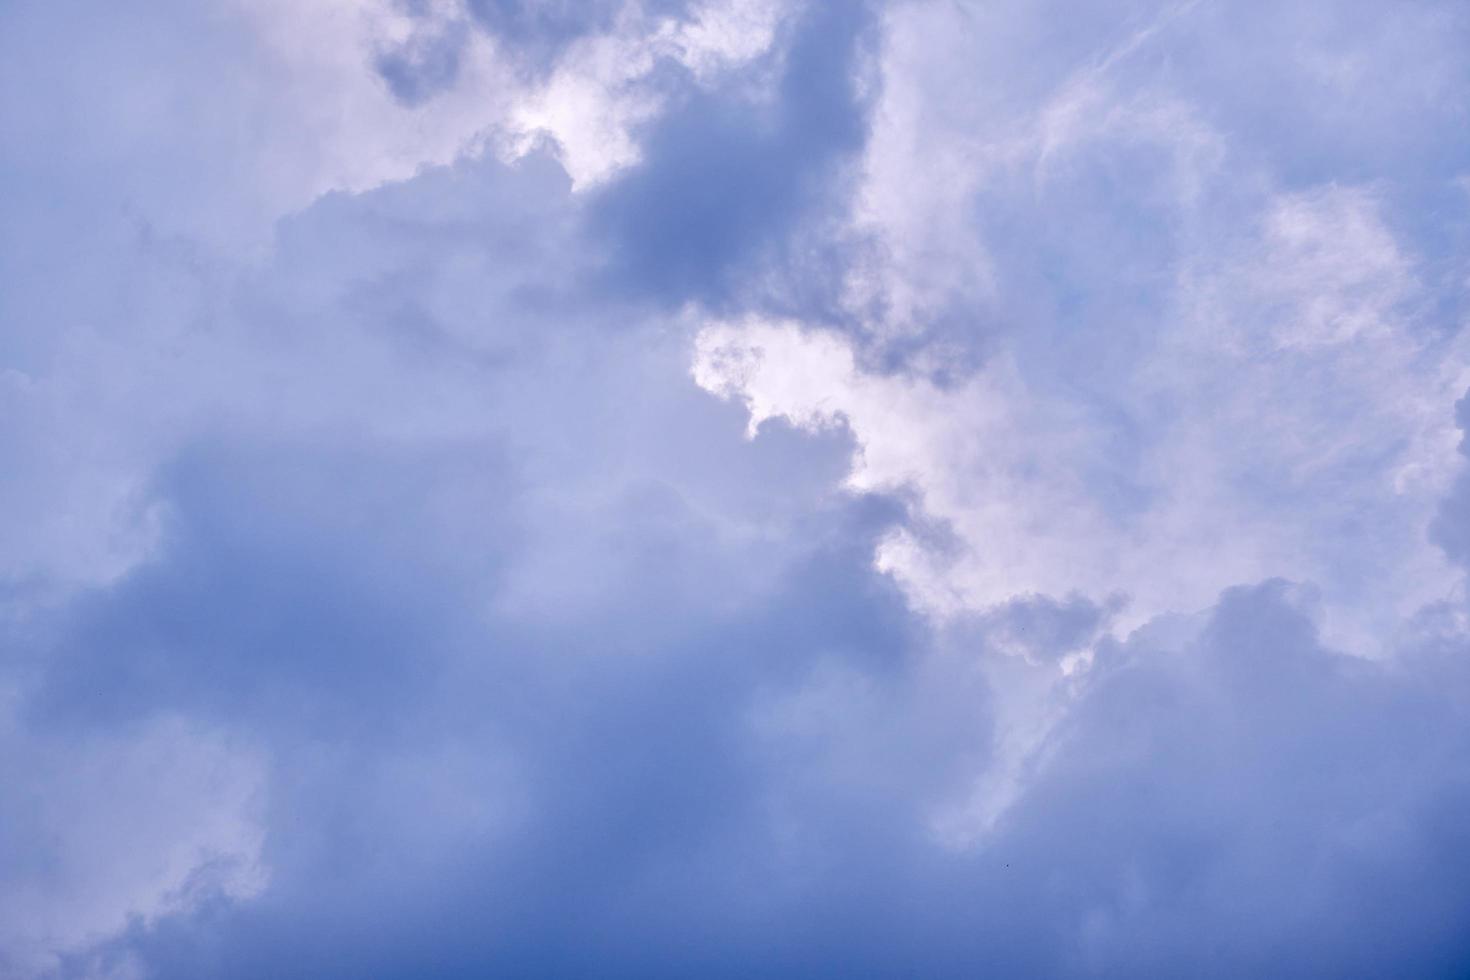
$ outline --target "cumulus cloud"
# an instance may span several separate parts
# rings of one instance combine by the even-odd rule
[[[906,976],[1455,975],[1465,969],[1470,896],[1467,553],[1466,136],[1456,114],[1470,95],[1470,19],[1450,3],[1168,4],[625,2],[531,4],[501,0],[234,0],[128,8],[70,0],[0,13],[0,178],[14,203],[0,240],[0,977]]]
[[[711,325],[700,336],[695,376],[707,389],[745,400],[753,429],[774,416],[811,429],[845,424],[859,445],[846,485],[857,491],[911,492],[920,515],[951,529],[953,537],[931,542],[900,528],[880,549],[878,563],[903,581],[918,607],[941,615],[986,608],[1031,594],[1128,595],[1132,608],[1120,624],[1133,627],[1162,612],[1202,609],[1226,586],[1280,574],[1325,587],[1334,639],[1367,654],[1393,638],[1386,629],[1424,604],[1455,596],[1460,578],[1428,539],[1428,524],[1455,468],[1453,404],[1470,375],[1460,336],[1424,338],[1413,323],[1416,288],[1407,263],[1364,194],[1334,189],[1272,200],[1231,253],[1184,258],[1151,323],[1118,327],[1111,339],[1129,344],[1128,356],[1074,387],[1069,368],[1019,340],[993,337],[986,366],[958,384],[863,368],[847,339],[786,324]],[[1370,583],[1358,577],[1371,553],[1374,573]],[[1379,576],[1387,561],[1397,569],[1385,580]]]

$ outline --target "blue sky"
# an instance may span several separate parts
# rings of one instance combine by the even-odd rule
[[[1463,976],[1470,966],[1470,212],[1470,9],[1452,0],[1158,3],[396,0],[17,0],[0,10],[0,979],[74,978]]]

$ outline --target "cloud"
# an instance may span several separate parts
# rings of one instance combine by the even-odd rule
[[[354,750],[343,745],[294,758],[277,819],[293,828],[273,853],[273,888],[255,900],[138,930],[128,945],[157,976],[413,974],[429,964],[454,976],[510,967],[538,974],[681,975],[690,971],[802,973],[834,964],[887,974],[917,965],[933,975],[969,975],[978,968],[1056,975],[1231,971],[1373,975],[1393,963],[1435,974],[1462,960],[1464,766],[1463,671],[1459,662],[1424,663],[1409,675],[1322,649],[1295,589],[1279,583],[1229,593],[1215,611],[1180,630],[1152,632],[1110,649],[1021,797],[977,852],[924,833],[925,820],[987,756],[974,656],[884,663],[837,652],[818,660],[803,655],[825,636],[778,619],[724,633],[731,646],[618,659],[527,657],[458,680],[465,710],[430,738],[462,738],[480,724],[476,744],[500,744],[510,757],[453,767],[454,750]]]
[[[1116,3],[1078,11],[1052,4],[525,3],[356,0],[106,8],[76,1],[0,14],[0,178],[15,204],[0,244],[0,759],[0,977],[807,976],[1455,975],[1467,961],[1467,767],[1464,268],[1466,18],[1451,5]]]
[[[871,31],[871,17],[863,3],[837,8],[812,8],[796,19],[770,95],[732,84],[706,94],[696,90],[671,108],[647,133],[648,161],[598,194],[595,220],[615,258],[612,275],[639,291],[653,291],[671,305],[692,301],[717,308],[750,291],[757,302],[783,296],[788,263],[806,272],[800,230],[808,223],[818,223],[841,201],[845,166],[861,144],[867,107],[859,73]]]
[[[1201,609],[1229,584],[1283,575],[1323,586],[1332,641],[1365,653],[1392,642],[1393,625],[1421,605],[1455,595],[1460,579],[1427,538],[1427,526],[1455,468],[1452,406],[1470,381],[1461,335],[1434,327],[1441,289],[1434,256],[1417,254],[1386,184],[1293,183],[1252,159],[1257,132],[1226,133],[1217,114],[1230,107],[1156,67],[1175,47],[1192,45],[1203,9],[1186,5],[1152,13],[1074,71],[1043,62],[1007,84],[974,64],[973,49],[1037,26],[1030,14],[915,3],[888,11],[883,94],[875,110],[852,232],[870,242],[847,285],[858,316],[791,321],[710,322],[695,374],[707,388],[745,399],[754,425],[771,416],[809,427],[845,423],[860,446],[847,484],[860,490],[911,491],[920,516],[953,532],[937,544],[900,529],[879,554],[921,607],[948,615],[1034,593],[1130,596],[1129,628],[1163,611]],[[952,97],[953,79],[967,71],[995,87],[983,105]],[[1437,72],[1451,72],[1445,52],[1430,46]]]
[[[155,717],[131,729],[84,734],[34,730],[20,718],[19,690],[7,685],[3,751],[7,773],[5,871],[0,880],[0,975],[20,977],[48,975],[62,964],[62,954],[109,938],[133,924],[147,926],[209,899],[247,900],[264,892],[270,878],[262,862],[261,794],[265,769],[258,753],[217,731],[204,730],[177,717]]]
[[[423,880],[537,813],[575,825],[578,759],[646,709],[677,704],[711,664],[681,654],[687,643],[706,644],[736,669],[754,651],[860,648],[905,629],[902,608],[867,569],[865,542],[884,514],[825,500],[847,446],[795,436],[756,447],[742,440],[739,413],[705,396],[687,376],[687,336],[679,321],[599,286],[597,248],[580,243],[583,207],[554,161],[540,155],[510,167],[488,158],[359,196],[330,196],[280,226],[270,263],[223,271],[140,235],[115,245],[139,273],[111,336],[80,330],[15,375],[14,458],[34,459],[5,519],[26,549],[13,552],[5,619],[6,675],[19,705],[10,742],[123,739],[174,718],[203,753],[214,730],[239,740],[259,763],[248,796],[204,789],[213,821],[243,828],[246,843],[202,841],[167,826],[135,843],[140,881],[130,893],[108,888],[109,865],[83,863],[44,914],[68,930],[17,923],[13,941],[31,964],[55,959],[62,974],[133,965],[164,917],[184,922],[257,894],[263,886],[179,890],[216,864],[215,849],[239,861],[287,903],[308,902],[332,862],[367,863],[341,888],[378,896]],[[117,503],[48,530],[46,504],[82,492],[114,467],[127,487]],[[607,695],[615,702],[600,731],[572,732],[569,747],[542,732],[541,711],[572,715]],[[13,845],[31,849],[31,834],[55,835],[63,849],[87,848],[91,825],[40,817]],[[101,795],[81,753],[56,764]],[[96,537],[123,542],[103,571],[90,562]],[[403,861],[370,859],[386,832],[405,848]],[[814,582],[796,602],[785,587],[804,567]],[[135,934],[115,953],[93,945],[130,926]],[[168,762],[157,740],[143,739],[136,752]],[[853,617],[847,590],[879,606]],[[180,302],[172,283],[188,283],[206,298]],[[141,791],[126,802],[146,812],[153,794]],[[495,702],[521,717],[492,723]],[[726,711],[718,684],[700,696]],[[61,791],[46,783],[35,791],[51,802]],[[85,277],[72,302],[91,303]]]
[[[1172,70],[1178,52],[1194,52],[1217,12],[1194,4],[1114,11],[1094,44],[1053,31],[1045,48],[1027,44],[1043,22],[1038,12],[908,3],[885,11],[882,80],[848,230],[858,244],[844,292],[846,312],[798,321],[759,316],[709,321],[700,336],[693,376],[707,389],[746,404],[753,434],[766,419],[850,432],[856,445],[845,487],[903,496],[910,518],[882,538],[874,562],[902,586],[913,608],[954,630],[1049,597],[1072,596],[1107,612],[1103,633],[1046,657],[999,629],[987,645],[1024,655],[1028,667],[993,668],[998,753],[973,802],[948,832],[974,840],[1012,804],[1074,702],[1101,635],[1124,636],[1161,615],[1207,610],[1228,586],[1282,575],[1319,588],[1321,627],[1330,646],[1383,658],[1410,642],[1419,611],[1462,602],[1462,576],[1430,538],[1434,516],[1457,468],[1451,407],[1466,387],[1466,359],[1457,325],[1442,330],[1441,231],[1416,242],[1402,202],[1453,181],[1453,167],[1429,175],[1412,168],[1439,136],[1408,127],[1378,182],[1311,182],[1314,172],[1279,154],[1314,153],[1240,112],[1234,97],[1199,88],[1219,50],[1200,52],[1198,70]],[[1261,72],[1292,79],[1285,102],[1309,116],[1340,95],[1281,52],[1268,50]],[[1421,31],[1424,85],[1455,85],[1457,62],[1432,35],[1441,14],[1425,10],[1409,31]],[[1318,25],[1300,28],[1301,45],[1339,44]],[[1398,35],[1354,57],[1392,59]],[[956,78],[968,79],[979,97],[956,97]]]

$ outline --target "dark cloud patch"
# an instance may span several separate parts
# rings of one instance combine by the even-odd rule
[[[951,628],[951,641],[1004,654],[1019,655],[1035,661],[1054,661],[1092,648],[1098,641],[1113,615],[1127,603],[1122,595],[1100,605],[1076,594],[1061,599],[1040,595],[1022,597],[987,612],[963,617]]]
[[[1440,690],[1396,671],[1322,650],[1293,587],[1273,583],[1226,593],[1199,640],[1185,652],[1149,651],[1146,639],[1124,652],[1068,723],[1053,764],[1012,815],[996,849],[1024,861],[1029,877],[1018,917],[1053,924],[1060,972],[1123,975],[1160,971],[1204,975],[1371,976],[1391,968],[1428,976],[1452,975],[1470,956],[1465,940],[1466,834],[1442,819],[1470,793],[1470,768],[1440,764],[1470,733],[1459,717],[1465,688]]]
[[[539,61],[544,61],[559,52],[564,46],[589,33],[607,30],[624,4],[619,0],[594,0],[585,4],[555,0],[545,3],[534,0],[470,0],[470,10],[478,22],[493,35],[504,40],[512,51]]]
[[[194,915],[138,930],[114,947],[143,957],[153,975],[409,976],[427,969],[452,977],[489,969],[539,975],[736,968],[724,948],[730,929],[749,940],[781,924],[767,903],[765,877],[783,877],[767,755],[750,741],[750,713],[763,696],[800,684],[820,657],[853,664],[886,684],[907,674],[906,656],[924,641],[894,589],[870,570],[868,554],[885,517],[862,504],[834,514],[829,540],[787,569],[766,601],[727,610],[717,582],[697,592],[656,592],[648,612],[676,622],[675,630],[641,629],[624,616],[535,629],[491,617],[470,631],[463,591],[418,605],[411,596],[445,587],[447,580],[390,545],[425,529],[424,509],[414,503],[430,479],[326,507],[276,472],[264,500],[224,491],[210,514],[180,526],[203,540],[174,546],[141,580],[188,580],[187,594],[156,598],[134,581],[120,585],[108,605],[147,619],[150,609],[195,606],[208,594],[213,631],[150,621],[141,632],[164,655],[141,656],[125,621],[86,634],[89,667],[123,648],[131,670],[152,672],[148,684],[107,684],[140,706],[225,718],[273,744],[268,856],[273,876],[269,896],[257,902],[205,906]],[[267,542],[294,539],[293,556],[314,556],[310,576],[268,566],[248,568],[229,580],[200,568],[195,555],[205,550],[233,566],[225,538]],[[60,661],[50,683],[48,724],[112,724],[106,713],[84,720],[55,713],[57,701],[84,673],[73,659]],[[260,690],[267,682],[291,693],[307,718],[350,716],[357,725],[293,724]],[[387,483],[381,463],[345,475],[335,465],[306,477],[344,486]],[[890,805],[870,798],[859,813],[825,815],[841,827],[874,819]],[[260,595],[274,583],[301,603],[294,615]],[[338,593],[354,594],[353,629],[343,629],[335,614]],[[255,621],[254,644],[238,643],[230,625],[239,618]],[[337,538],[332,528],[368,520],[375,534]],[[690,935],[685,943],[663,944],[665,927]],[[290,502],[277,530],[269,525],[283,495]],[[227,463],[217,482],[232,485],[242,474]],[[660,590],[660,569],[647,568],[644,587]],[[289,660],[302,657],[337,669],[323,672]]]
[[[392,807],[360,789],[373,763],[349,780],[308,787],[276,816],[278,883],[258,903],[207,909],[134,935],[125,944],[161,977],[418,975],[629,976],[745,975],[972,976],[977,972],[1059,976],[1378,976],[1401,969],[1423,976],[1453,976],[1470,955],[1464,910],[1470,897],[1470,840],[1457,816],[1470,797],[1463,663],[1447,667],[1456,683],[1438,686],[1322,649],[1296,588],[1271,583],[1230,593],[1185,646],[1158,645],[1147,636],[1111,648],[1030,791],[975,850],[951,851],[924,832],[924,807],[934,799],[935,745],[957,755],[965,742],[925,739],[957,721],[923,683],[918,665],[850,676],[879,681],[876,705],[846,686],[834,705],[875,730],[833,728],[858,754],[810,754],[816,732],[751,728],[748,710],[764,690],[802,691],[818,648],[842,651],[808,606],[783,605],[635,661],[521,659],[513,697],[499,665],[460,686],[479,720],[446,702],[456,737],[517,758],[525,810],[496,833],[459,840],[451,859],[403,849]],[[340,864],[295,866],[281,860],[299,835],[334,841]],[[824,559],[792,581],[787,597],[813,596],[848,577]],[[911,642],[882,628],[867,632],[878,649]],[[849,587],[837,586],[847,610],[862,608]],[[420,820],[444,819],[425,805]]]
[[[817,5],[801,17],[781,55],[780,80],[771,102],[751,98],[743,87],[734,85],[713,92],[691,91],[654,124],[644,140],[645,162],[599,193],[593,222],[610,249],[614,290],[650,295],[669,305],[695,299],[719,309],[740,292],[740,278],[758,268],[780,270],[797,227],[837,200],[844,164],[863,146],[867,108],[858,86],[861,53],[873,42],[873,14],[863,4]]]
[[[346,730],[364,738],[425,697],[471,620],[467,612],[478,593],[489,590],[515,539],[512,520],[516,491],[495,448],[459,444],[438,449],[353,446],[268,446],[212,442],[186,452],[159,477],[157,491],[167,509],[161,553],[114,586],[86,595],[67,608],[31,715],[44,726],[110,727],[160,712],[198,714],[263,730]],[[451,515],[472,502],[479,516],[472,529],[459,526]]]
[[[421,104],[452,85],[458,77],[460,61],[465,45],[465,34],[460,30],[452,28],[416,35],[401,44],[379,53],[375,61],[375,68],[399,100],[409,105]]]

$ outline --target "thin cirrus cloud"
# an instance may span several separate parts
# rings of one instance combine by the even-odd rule
[[[1470,280],[1470,19],[1454,4],[1011,4],[529,3],[234,0],[128,8],[73,1],[11,5],[0,18],[0,169],[8,203],[0,251],[0,977],[71,977],[1459,975],[1470,958],[1467,616],[1466,285]]]

